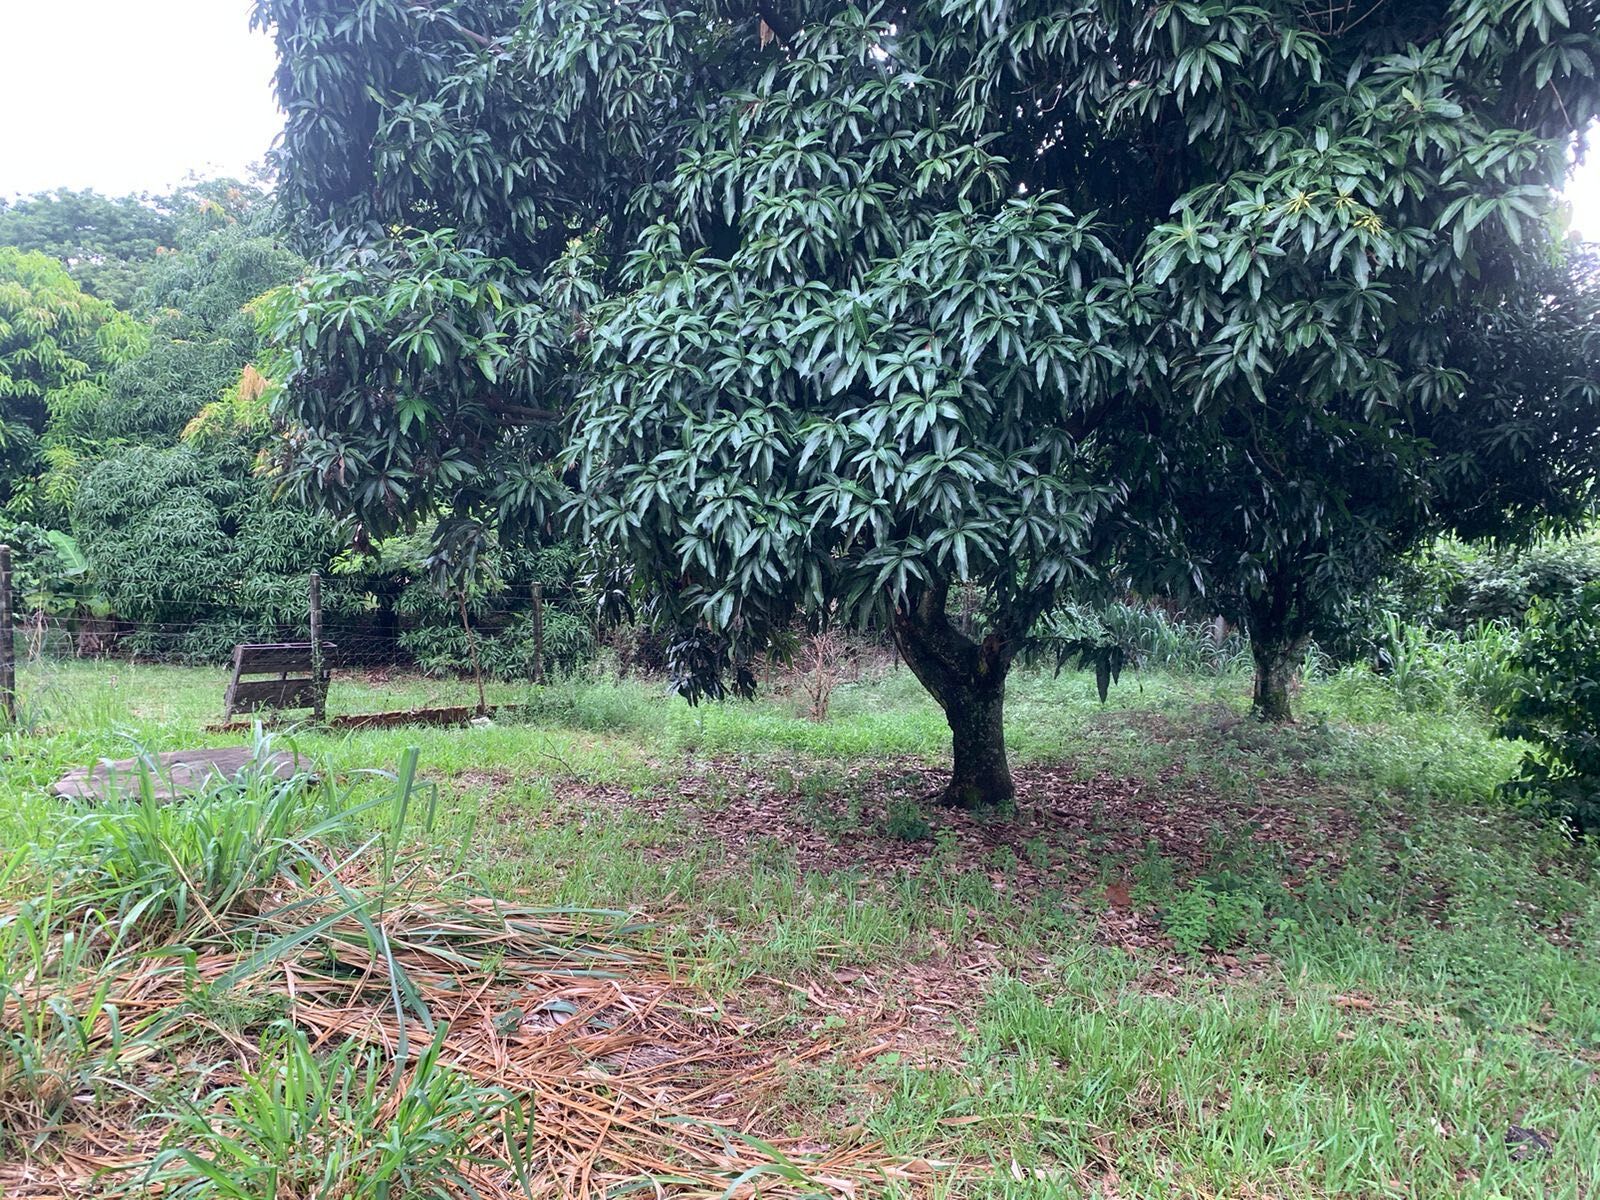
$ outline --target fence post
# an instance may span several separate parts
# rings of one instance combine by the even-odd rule
[[[320,572],[313,570],[309,578],[309,615],[311,646],[311,660],[314,689],[313,719],[320,725],[325,722],[326,699],[328,676],[323,656],[322,610],[320,584]]]
[[[0,544],[0,709],[11,724],[17,723],[17,705],[15,671],[15,636],[12,597],[11,551],[8,545]]]
[[[532,586],[532,615],[534,646],[533,678],[535,682],[541,684],[545,682],[544,612],[543,583],[534,582]]]
[[[477,647],[476,637],[470,624],[465,591],[465,584],[458,592],[459,613],[463,630],[467,640],[478,697],[477,714],[487,716],[487,707],[483,675]]]

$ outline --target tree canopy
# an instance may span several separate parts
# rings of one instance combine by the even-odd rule
[[[714,688],[800,607],[838,618],[880,613],[951,722],[957,753],[950,800],[985,804],[1010,797],[1000,730],[1005,674],[1039,616],[1133,537],[1187,550],[1163,491],[1174,472],[1248,454],[1252,431],[1276,423],[1339,489],[1331,445],[1352,440],[1382,458],[1397,413],[1445,408],[1464,388],[1430,312],[1505,292],[1542,245],[1570,139],[1597,113],[1595,17],[1554,0],[1391,1],[1362,10],[1277,3],[684,4],[378,0],[352,15],[309,0],[260,0],[280,45],[284,196],[321,268],[273,308],[280,412],[295,425],[297,485],[382,531],[437,512],[445,538],[546,521],[565,484],[582,527],[617,552],[665,611],[695,630],[689,687]],[[990,599],[981,637],[966,637],[945,616],[948,589],[970,580]]]
[[[112,198],[87,190],[60,189],[8,202],[0,199],[0,244],[40,252],[62,261],[84,291],[123,310],[131,308],[146,271],[163,250],[173,245],[177,224],[170,199],[135,196]]]
[[[0,510],[15,518],[37,516],[52,502],[41,484],[48,450],[47,427],[96,402],[108,372],[119,362],[134,356],[144,346],[141,327],[106,302],[85,294],[60,262],[45,255],[0,244]]]

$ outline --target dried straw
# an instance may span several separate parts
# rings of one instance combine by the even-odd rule
[[[508,1095],[522,1120],[472,1130],[473,1160],[462,1169],[485,1200],[529,1196],[585,1197],[626,1193],[693,1197],[855,1194],[893,1182],[913,1193],[929,1168],[892,1159],[870,1144],[828,1147],[786,1139],[759,1140],[748,1131],[750,1117],[773,1111],[774,1086],[788,1069],[831,1048],[778,1054],[648,949],[648,931],[625,914],[540,910],[473,895],[447,898],[451,883],[417,867],[408,874],[401,898],[393,870],[371,857],[309,872],[275,896],[255,898],[254,913],[201,929],[182,956],[120,952],[108,958],[112,998],[123,1022],[163,1021],[170,1061],[146,1063],[151,1072],[176,1073],[183,1065],[212,1090],[254,1066],[255,1042],[212,1025],[187,1003],[205,985],[232,987],[242,998],[271,993],[289,997],[288,1016],[317,1047],[353,1041],[378,1049],[391,1078],[404,1075],[443,1026],[442,1060]],[[26,1162],[0,1164],[0,1194],[21,1197],[122,1194],[171,1132],[148,1125],[149,1114],[132,1103],[108,1108],[80,1105]],[[233,1050],[201,1072],[181,1061],[181,1047],[202,1029]],[[105,975],[63,990],[61,999],[82,1006]],[[109,1022],[102,1016],[94,1035],[110,1038]]]

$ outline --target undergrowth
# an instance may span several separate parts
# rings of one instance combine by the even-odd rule
[[[561,1131],[518,1102],[510,1078],[466,1070],[465,1025],[439,1017],[442,996],[504,995],[495,1037],[614,1038],[607,1022],[522,1002],[542,955],[619,954],[649,966],[660,1009],[685,981],[705,991],[687,1029],[750,1079],[767,1078],[758,1061],[800,1046],[810,1054],[781,1069],[756,1128],[689,1139],[745,1166],[699,1183],[719,1196],[743,1169],[765,1164],[764,1185],[803,1194],[821,1175],[887,1195],[1584,1196],[1599,1182],[1600,884],[1593,848],[1494,799],[1521,749],[1496,738],[1467,674],[1424,685],[1422,673],[1335,672],[1305,683],[1298,728],[1270,731],[1245,718],[1238,674],[1133,674],[1100,705],[1091,677],[1021,672],[1007,708],[1019,778],[1041,770],[1128,797],[1116,811],[1157,830],[1181,826],[1218,797],[1235,813],[1186,857],[1090,813],[1081,833],[954,824],[916,786],[947,750],[943,719],[904,671],[837,687],[825,722],[780,699],[687,709],[647,682],[573,679],[526,693],[527,719],[460,730],[302,731],[257,751],[298,750],[305,769],[284,780],[257,766],[181,805],[146,794],[95,809],[44,798],[54,776],[93,758],[192,745],[217,691],[214,673],[135,667],[110,691],[88,663],[56,674],[52,713],[5,741],[0,796],[0,1158],[43,1172],[86,1121],[121,1131],[130,1162],[95,1186],[191,1196],[515,1194],[540,1187],[539,1155]],[[377,1042],[306,1022],[307,996],[349,1005],[356,980],[361,1011],[407,1041],[402,1061]],[[771,789],[782,821],[727,850],[719,840],[747,778]],[[901,1175],[817,1160],[874,1144]],[[789,820],[847,865],[823,870],[798,855]],[[440,947],[474,982],[441,991]],[[1252,838],[1250,813],[1290,831],[1283,845]],[[904,867],[868,871],[868,852]]]

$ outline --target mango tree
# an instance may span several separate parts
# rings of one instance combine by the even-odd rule
[[[1530,233],[1542,219],[1570,137],[1596,113],[1594,20],[1553,0],[1466,0],[1313,10],[1299,3],[935,3],[372,0],[353,11],[317,0],[260,0],[257,13],[279,39],[283,196],[321,267],[271,311],[293,484],[379,533],[434,513],[445,542],[469,549],[487,528],[528,529],[564,513],[617,554],[665,615],[698,630],[679,676],[689,694],[715,690],[801,608],[855,621],[879,613],[950,722],[956,755],[947,800],[972,807],[1011,799],[1002,723],[1006,675],[1038,618],[1135,540],[1189,554],[1164,486],[1250,427],[1232,414],[1285,407],[1360,421],[1399,398],[1430,406],[1450,387],[1426,387],[1435,335],[1414,314],[1474,290],[1475,255]],[[949,620],[951,589],[971,583],[988,599],[976,637]]]

